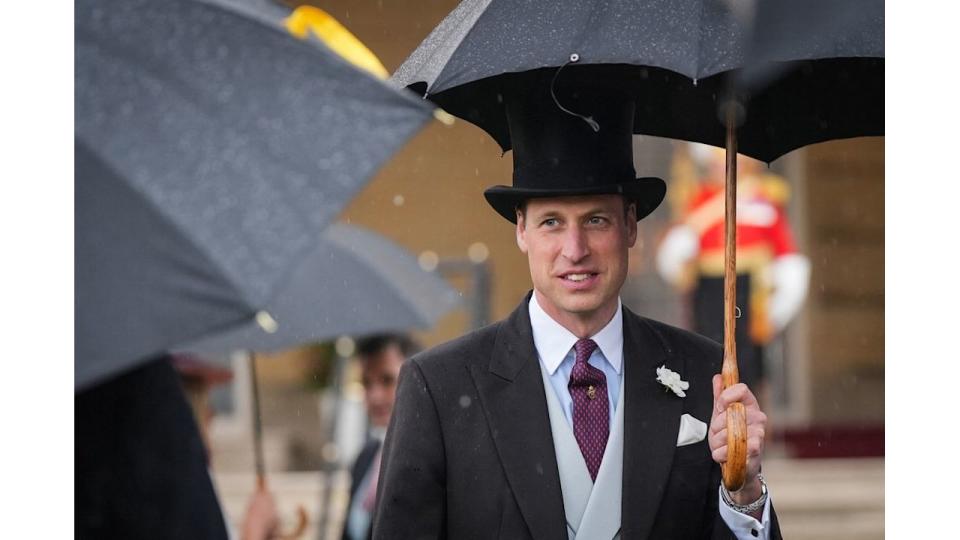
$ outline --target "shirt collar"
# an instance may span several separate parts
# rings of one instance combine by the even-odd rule
[[[578,339],[574,334],[550,317],[539,304],[534,293],[531,297],[528,307],[534,343],[543,365],[551,376],[555,373]],[[621,372],[623,352],[622,304],[618,296],[617,310],[611,320],[596,334],[590,337],[597,345],[605,359],[618,374]]]

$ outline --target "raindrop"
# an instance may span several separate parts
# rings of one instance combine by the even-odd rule
[[[471,399],[470,397],[466,395],[462,395],[459,399],[459,405],[463,408],[468,408],[471,404]]]
[[[353,339],[348,336],[342,336],[335,341],[335,349],[338,355],[344,358],[352,356],[355,350],[355,344]]]
[[[421,253],[418,258],[418,262],[421,268],[426,271],[432,271],[436,269],[439,263],[439,257],[435,251],[427,250]]]
[[[468,247],[468,258],[475,263],[483,263],[489,256],[489,248],[482,242],[475,242]]]
[[[405,199],[403,195],[401,194],[397,194],[393,197],[393,201],[392,201],[395,206],[399,207],[404,205]]]
[[[335,462],[339,456],[339,450],[338,446],[334,443],[326,443],[322,448],[321,452],[323,459],[329,462]]]

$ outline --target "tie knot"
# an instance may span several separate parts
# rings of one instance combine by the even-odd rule
[[[579,339],[574,346],[576,356],[575,361],[576,364],[586,363],[595,349],[597,348],[597,344],[592,339]]]

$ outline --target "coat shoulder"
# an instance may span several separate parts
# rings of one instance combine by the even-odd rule
[[[707,370],[710,374],[719,372],[722,362],[723,350],[722,345],[702,335],[652,319],[634,315],[639,324],[646,326],[660,341],[668,355],[677,355],[689,359],[694,359],[697,366]]]
[[[455,370],[459,373],[473,364],[488,365],[502,321],[499,321],[428,349],[410,358],[427,377],[438,374]]]

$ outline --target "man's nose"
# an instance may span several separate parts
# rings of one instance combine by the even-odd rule
[[[580,262],[590,254],[585,232],[579,227],[575,226],[569,228],[565,233],[562,252],[563,257],[574,263]]]

